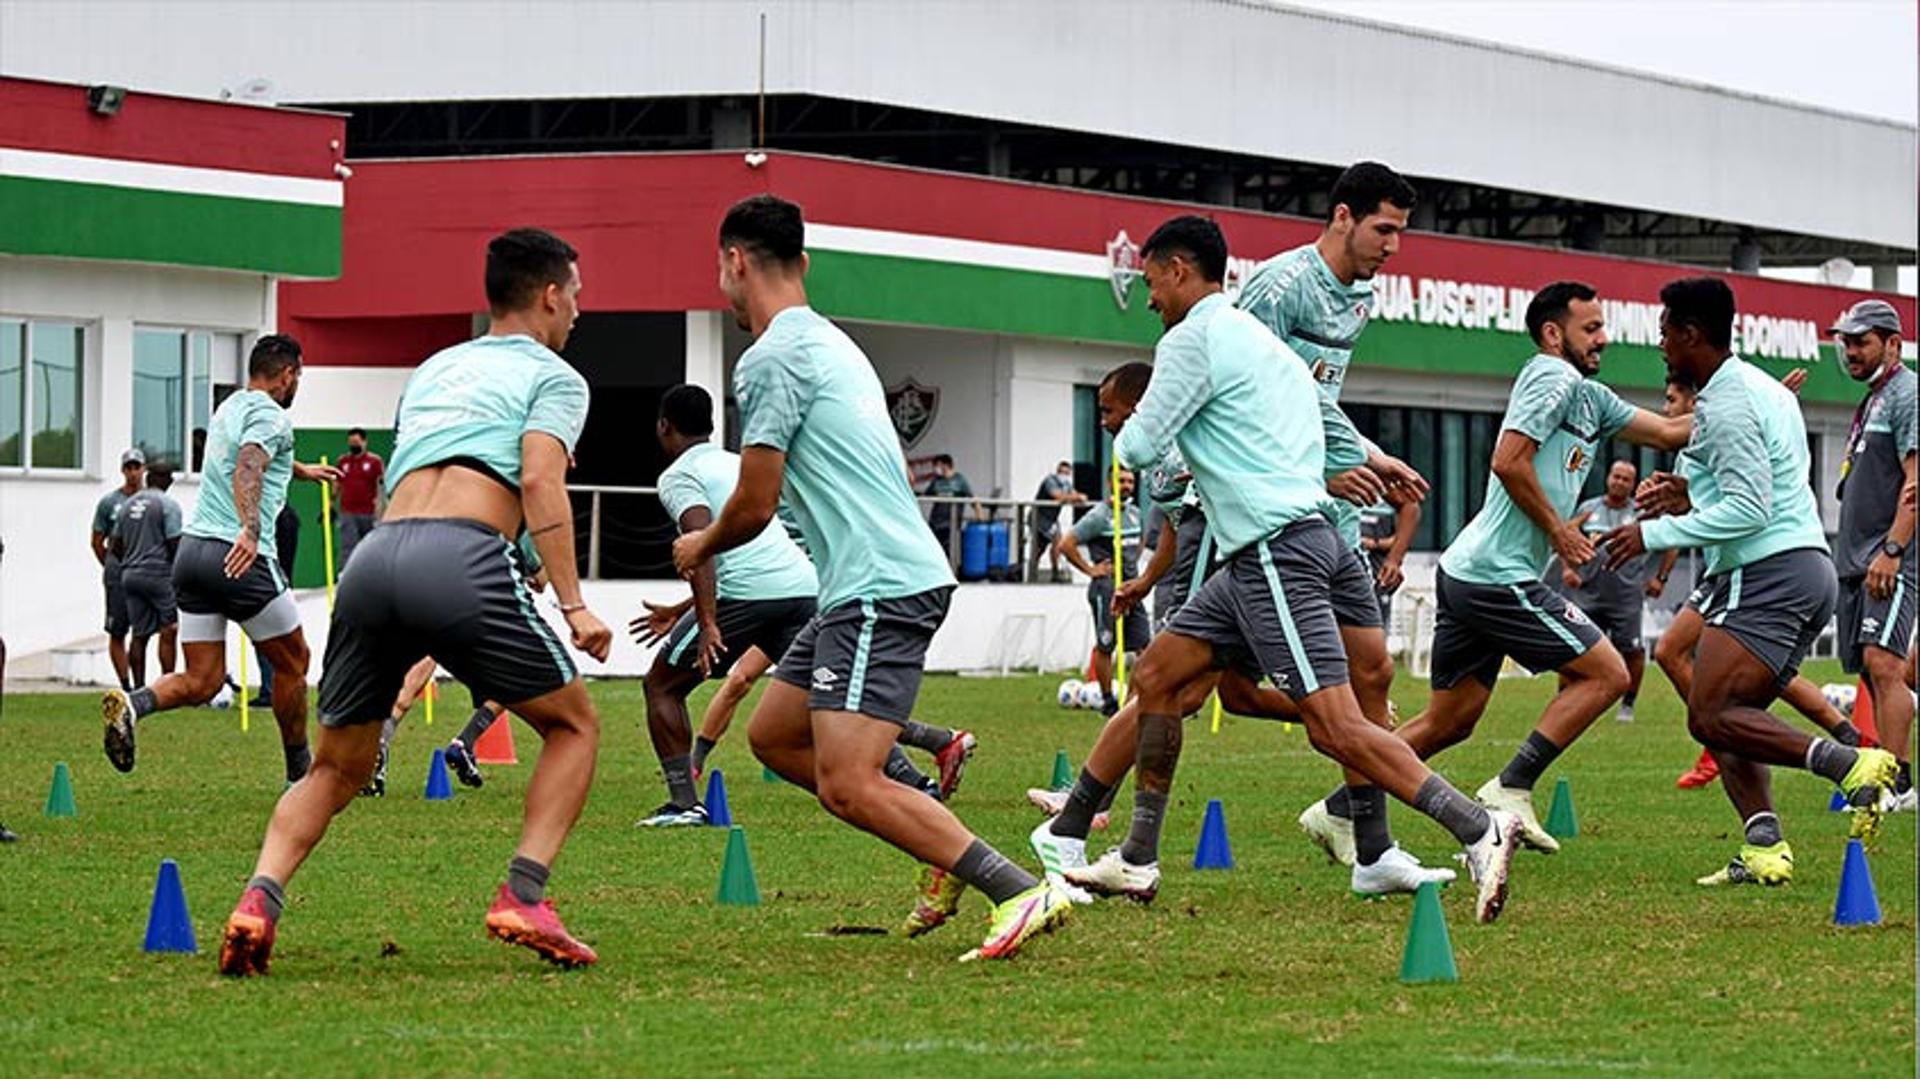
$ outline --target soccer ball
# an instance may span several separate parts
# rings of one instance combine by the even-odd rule
[[[1853,712],[1858,690],[1857,685],[1836,683],[1828,683],[1821,687],[1822,694],[1826,701],[1842,714],[1850,717]]]
[[[1105,696],[1098,682],[1086,682],[1079,687],[1078,702],[1080,707],[1092,710],[1099,710],[1104,706]]]
[[[1068,679],[1060,683],[1057,692],[1057,703],[1064,708],[1073,708],[1078,706],[1082,685],[1080,681],[1073,679]]]
[[[234,694],[231,687],[224,683],[209,702],[209,707],[217,709],[227,709],[232,707]]]

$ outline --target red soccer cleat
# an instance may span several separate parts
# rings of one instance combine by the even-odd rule
[[[1697,789],[1710,784],[1719,776],[1719,766],[1710,753],[1704,750],[1692,769],[1682,774],[1676,781],[1676,787],[1683,789]]]
[[[257,888],[247,888],[226,924],[219,960],[221,974],[237,977],[267,974],[270,956],[276,933],[276,921],[268,914],[265,893]]]
[[[591,965],[597,962],[597,953],[589,946],[571,936],[559,919],[550,900],[528,905],[515,897],[507,885],[502,884],[485,920],[487,933],[496,939],[528,948],[549,961],[566,968]]]
[[[977,745],[977,738],[966,730],[956,730],[952,739],[946,746],[934,755],[934,759],[939,768],[939,778],[938,787],[940,800],[944,802],[949,800],[960,784],[966,766]]]

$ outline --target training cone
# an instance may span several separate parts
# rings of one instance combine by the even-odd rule
[[[743,828],[734,824],[730,829],[716,901],[721,905],[756,906],[760,904],[760,894],[749,855]]]
[[[1851,838],[1847,844],[1833,919],[1834,924],[1844,926],[1881,924],[1881,915],[1864,848],[1860,840]]]
[[[1545,825],[1545,829],[1549,835],[1557,839],[1577,838],[1579,832],[1569,780],[1561,776],[1556,783],[1553,798]]]
[[[1845,794],[1840,790],[1836,788],[1829,799],[1828,808],[1829,812],[1840,812],[1849,809],[1849,802]]]
[[[780,782],[782,777],[770,767],[763,764],[762,777],[763,782]]]
[[[709,773],[704,802],[708,815],[710,826],[731,827],[733,823],[730,811],[723,774],[722,770],[716,769]]]
[[[503,712],[496,719],[476,740],[473,750],[475,761],[480,764],[493,765],[518,765],[512,732],[512,716]]]
[[[44,815],[51,818],[61,817],[72,818],[78,816],[72,785],[69,766],[65,761],[55,763],[51,782],[44,808]]]
[[[1068,791],[1072,789],[1074,782],[1074,775],[1068,755],[1064,749],[1059,749],[1056,753],[1053,764],[1050,788],[1055,791]]]
[[[197,953],[197,945],[188,912],[185,895],[177,864],[173,859],[163,859],[160,864],[143,945],[145,952],[166,952]]]
[[[1217,799],[1211,799],[1207,805],[1200,837],[1194,856],[1193,867],[1198,870],[1211,869],[1233,869],[1234,863],[1227,834],[1222,803]]]
[[[1873,702],[1867,681],[1863,677],[1858,684],[1850,720],[1861,736],[1863,746],[1878,747],[1880,742],[1873,706]]]
[[[435,748],[433,752],[425,787],[424,796],[426,800],[451,800],[452,790],[445,762],[445,752],[443,748]]]
[[[1418,885],[1399,978],[1404,984],[1451,983],[1459,980],[1437,884],[1430,881]]]

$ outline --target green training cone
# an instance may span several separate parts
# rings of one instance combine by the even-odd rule
[[[1050,788],[1055,791],[1068,791],[1072,789],[1074,782],[1074,775],[1068,755],[1064,748],[1056,751],[1050,784]]]
[[[734,824],[730,829],[716,901],[722,905],[757,906],[760,902],[760,895],[747,847],[743,827]]]
[[[1450,983],[1459,981],[1437,884],[1429,881],[1418,886],[1400,973],[1400,981],[1405,984]]]
[[[765,782],[780,782],[782,777],[768,766],[763,764],[762,779]]]
[[[73,818],[78,816],[72,785],[69,766],[65,761],[55,763],[53,774],[44,809],[44,815],[51,818],[60,817]]]
[[[1563,776],[1557,780],[1553,798],[1545,825],[1547,833],[1558,840],[1576,838],[1579,832],[1569,780]]]

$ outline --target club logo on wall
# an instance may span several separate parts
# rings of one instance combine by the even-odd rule
[[[1131,286],[1141,273],[1141,259],[1139,247],[1131,239],[1123,228],[1106,246],[1110,282],[1116,304],[1124,311],[1129,308]]]
[[[886,390],[886,402],[889,415],[903,447],[911,449],[923,438],[932,425],[937,414],[940,396],[939,388],[923,386],[910,377],[903,382]]]

